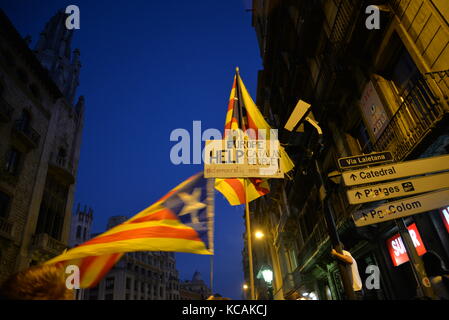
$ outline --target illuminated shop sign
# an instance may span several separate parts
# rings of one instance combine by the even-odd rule
[[[446,228],[449,234],[449,207],[447,207],[441,210],[440,211],[443,221],[444,224]]]
[[[398,266],[410,260],[407,254],[405,246],[400,235],[401,234],[397,234],[387,240],[387,244],[390,255],[394,266]],[[421,256],[427,252],[418,230],[416,224],[414,223],[407,228],[412,239],[418,254]]]

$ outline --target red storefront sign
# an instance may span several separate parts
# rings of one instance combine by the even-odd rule
[[[398,266],[410,260],[408,256],[403,242],[400,234],[397,234],[387,240],[387,246],[394,266]],[[412,239],[418,254],[421,256],[427,252],[418,230],[416,224],[414,223],[407,228]]]
[[[448,207],[441,210],[440,211],[444,225],[445,225],[446,229],[448,232],[449,234],[449,207]]]

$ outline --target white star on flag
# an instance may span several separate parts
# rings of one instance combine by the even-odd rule
[[[189,193],[182,192],[178,194],[181,199],[184,203],[182,210],[179,214],[179,216],[190,214],[191,218],[191,223],[194,224],[199,224],[200,222],[198,216],[198,210],[200,210],[206,207],[207,205],[206,204],[199,201],[199,200],[201,196],[201,188],[195,188],[192,194],[187,194]]]

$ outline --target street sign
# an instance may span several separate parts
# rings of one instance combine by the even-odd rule
[[[340,169],[348,169],[356,167],[373,165],[374,164],[379,164],[392,161],[394,160],[391,152],[387,151],[386,152],[367,154],[348,157],[338,159],[338,162]]]
[[[368,168],[357,170],[343,172],[342,175],[343,180],[346,186],[351,186],[378,182],[387,180],[391,180],[429,173],[449,170],[449,155],[435,157],[415,160]]]
[[[352,189],[347,191],[347,196],[350,204],[358,204],[382,200],[418,194],[441,189],[449,188],[449,172],[444,174],[431,175],[423,177],[410,179],[405,179],[387,183],[373,185],[369,185]]]
[[[411,197],[392,202],[382,204],[378,206],[356,211],[353,215],[353,218],[356,226],[359,227],[387,221],[402,218],[408,216],[425,212],[432,210],[438,209],[445,206],[449,203],[449,189],[445,189],[439,191],[428,193],[415,197]]]

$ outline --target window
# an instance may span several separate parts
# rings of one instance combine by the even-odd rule
[[[360,122],[357,126],[356,125],[352,131],[351,129],[350,135],[357,140],[361,152],[365,153],[369,153],[373,151],[373,147],[370,139],[368,131],[363,122]]]
[[[397,33],[393,33],[389,45],[392,49],[390,55],[384,60],[388,61],[384,69],[384,74],[386,78],[392,81],[397,90],[397,94],[403,97],[405,97],[410,89],[411,84],[413,83],[420,74],[419,70],[407,50],[402,41]]]
[[[56,158],[56,163],[61,166],[65,166],[66,162],[67,153],[66,149],[61,147],[61,148],[58,149],[57,160]]]
[[[130,278],[126,278],[126,289],[131,289],[131,279]]]
[[[81,232],[82,228],[81,226],[77,226],[76,237],[78,239],[82,238],[81,237]]]
[[[20,119],[18,121],[18,129],[23,131],[28,133],[31,122],[31,116],[29,111],[24,109],[22,112]]]
[[[11,148],[8,153],[7,152],[6,159],[5,168],[8,173],[14,176],[17,176],[19,171],[20,162],[21,162],[22,155],[17,149],[13,148]]]
[[[114,288],[114,278],[112,277],[108,278],[106,278],[105,283],[105,289],[108,290],[113,290]]]
[[[296,251],[294,248],[290,248],[288,251],[288,253],[290,268],[291,272],[292,272],[297,268],[297,264]]]
[[[9,211],[11,199],[8,195],[0,191],[0,217],[7,217]]]
[[[46,233],[55,239],[60,239],[64,219],[68,193],[68,187],[60,183],[50,176],[47,176],[47,180],[44,189],[44,194],[42,199],[36,231],[37,234]]]

